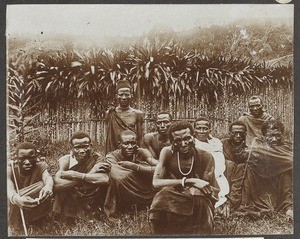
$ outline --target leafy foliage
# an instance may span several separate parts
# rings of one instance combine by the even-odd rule
[[[224,89],[230,95],[247,93],[252,87],[265,86],[276,86],[292,87],[292,65],[271,67],[264,62],[259,63],[246,59],[241,59],[233,57],[226,57],[221,55],[208,57],[192,51],[185,51],[181,45],[172,41],[160,43],[157,38],[152,43],[145,38],[142,46],[132,46],[129,51],[96,50],[94,49],[86,52],[72,51],[56,52],[48,55],[41,55],[35,60],[26,56],[12,63],[10,69],[18,75],[22,78],[29,98],[35,96],[34,99],[30,99],[31,105],[38,102],[54,107],[56,103],[70,101],[77,99],[86,99],[93,105],[101,104],[107,106],[114,98],[115,84],[119,79],[126,77],[132,82],[137,97],[145,96],[151,99],[162,99],[167,105],[170,98],[181,99],[192,95],[196,92],[199,99],[204,98],[207,103],[214,104],[224,93]],[[16,67],[20,63],[17,61],[22,61],[22,67]],[[9,74],[9,78],[14,77]]]

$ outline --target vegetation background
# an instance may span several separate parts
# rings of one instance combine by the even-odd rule
[[[102,42],[93,44],[83,37],[79,39],[66,35],[22,35],[8,36],[8,75],[7,79],[8,101],[8,125],[9,157],[13,157],[13,151],[16,144],[24,139],[38,144],[41,160],[48,162],[52,175],[57,171],[57,159],[70,150],[67,140],[73,132],[80,129],[90,133],[98,151],[103,153],[105,130],[103,119],[105,111],[114,105],[115,82],[125,76],[134,86],[134,105],[145,112],[145,132],[154,131],[153,117],[158,110],[170,110],[175,120],[186,118],[191,121],[201,114],[206,114],[212,119],[214,126],[214,134],[219,137],[225,137],[229,123],[247,110],[247,98],[254,93],[262,96],[267,110],[285,123],[287,137],[292,140],[293,124],[293,26],[285,19],[268,22],[237,22],[226,25],[215,25],[178,32],[167,29],[157,28],[139,37],[108,38]],[[111,228],[104,222],[86,222],[79,220],[70,225],[61,218],[53,215],[43,221],[40,228],[34,227],[30,228],[31,235],[80,236],[150,235],[150,228],[146,209],[134,210],[120,216],[117,226]],[[216,216],[216,234],[288,234],[293,232],[293,223],[287,218],[274,212],[257,221],[241,215],[227,219],[220,215]]]

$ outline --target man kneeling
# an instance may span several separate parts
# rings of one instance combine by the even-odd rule
[[[54,179],[55,181],[55,187],[54,187],[56,195],[53,209],[55,213],[62,214],[67,217],[78,218],[86,220],[99,219],[99,214],[103,205],[104,200],[109,179],[108,173],[110,169],[110,165],[102,161],[99,155],[93,152],[91,146],[92,146],[90,136],[84,132],[75,132],[70,141],[72,148],[71,153],[64,156],[59,159],[59,170],[56,174]]]
[[[214,160],[211,154],[196,147],[194,141],[194,129],[190,123],[184,121],[180,121],[172,124],[169,129],[169,135],[172,145],[162,149],[159,161],[154,173],[153,182],[154,187],[161,189],[154,197],[150,210],[150,217],[154,234],[208,234],[212,232],[214,224],[213,212],[215,203],[218,199],[219,188],[215,178],[214,169]]]
[[[19,145],[16,150],[16,160],[14,161],[10,160],[7,169],[7,184],[8,188],[7,195],[10,201],[9,205],[8,222],[12,229],[20,229],[21,225],[21,214],[24,213],[25,223],[31,224],[51,212],[51,207],[50,196],[52,196],[53,180],[51,176],[47,170],[48,166],[45,162],[37,162],[37,151],[35,145],[31,143],[25,142]]]

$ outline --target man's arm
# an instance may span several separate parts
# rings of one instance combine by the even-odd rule
[[[107,173],[110,169],[110,165],[107,163],[96,163],[92,169],[87,173],[83,173],[72,170],[67,170],[69,162],[69,160],[68,159],[64,160],[63,161],[61,157],[60,164],[60,169],[55,176],[55,183],[59,183],[61,183],[57,185],[55,184],[55,188],[58,189],[66,189],[74,187],[78,183],[83,181],[88,183],[97,184],[107,184],[109,181],[109,177]]]
[[[139,160],[147,162],[147,164],[143,164],[138,162],[137,163],[128,161],[122,161],[117,163],[123,167],[127,168],[140,173],[145,174],[152,176],[154,172],[155,168],[156,164],[157,166],[158,161],[154,159],[148,150],[140,148],[139,151]]]
[[[53,186],[54,184],[52,176],[49,173],[47,169],[45,169],[42,175],[42,180],[44,184],[44,186],[39,193],[39,197],[40,201],[42,201],[53,194]]]
[[[143,144],[144,148],[148,150],[155,159],[159,158],[158,157],[155,152],[153,148],[152,149],[152,144],[151,139],[153,138],[151,134],[146,134],[144,135]]]
[[[72,188],[79,183],[79,181],[67,179],[64,179],[62,174],[66,171],[68,170],[69,164],[69,158],[65,157],[63,157],[59,159],[59,171],[55,174],[54,179],[54,190],[64,190]]]
[[[145,157],[145,161],[151,166],[156,166],[158,164],[158,160],[155,159],[152,155],[147,149],[143,149],[144,157]]]
[[[32,197],[26,196],[19,196],[19,195],[16,190],[13,180],[12,168],[13,166],[12,165],[8,165],[7,168],[7,196],[11,203],[16,205],[21,208],[32,208],[37,206],[38,205],[38,201],[31,198]],[[11,160],[10,162],[12,164],[13,164]]]
[[[109,177],[107,173],[110,169],[110,165],[107,163],[98,163],[94,165],[94,167],[87,173],[83,173],[71,170],[65,171],[61,173],[62,178],[70,180],[79,181],[83,181],[88,183],[97,184],[107,184],[109,181]]]
[[[143,133],[143,112],[139,110],[138,109],[136,122],[137,136],[138,144],[140,147],[142,143]]]

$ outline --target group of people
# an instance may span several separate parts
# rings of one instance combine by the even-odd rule
[[[155,119],[157,131],[143,135],[143,112],[131,107],[132,88],[126,80],[117,81],[116,96],[119,105],[106,113],[107,133],[105,159],[93,151],[91,138],[86,132],[75,132],[70,140],[72,151],[59,159],[59,168],[53,179],[48,171],[46,162],[37,162],[37,150],[34,144],[26,142],[20,144],[16,150],[16,160],[9,160],[7,176],[9,208],[9,224],[31,223],[45,215],[51,210],[66,217],[90,220],[107,218],[111,223],[121,213],[135,205],[139,207],[150,206],[149,216],[154,234],[211,234],[214,229],[214,216],[217,211],[228,217],[235,213],[242,212],[254,217],[258,217],[271,211],[279,211],[292,218],[292,163],[293,157],[292,144],[283,139],[284,128],[282,123],[264,112],[262,98],[254,96],[249,99],[249,111],[229,125],[229,137],[221,140],[211,135],[212,123],[210,119],[204,116],[195,120],[193,125],[186,121],[175,121],[169,112],[158,112]]]

